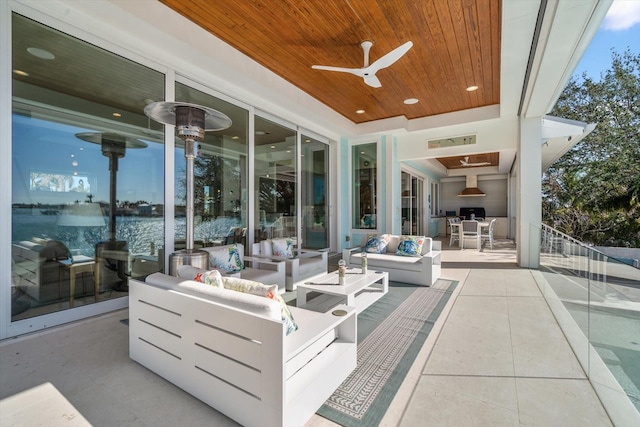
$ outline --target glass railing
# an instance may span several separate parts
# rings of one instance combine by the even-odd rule
[[[541,290],[591,383],[615,425],[640,425],[640,270],[630,264],[637,264],[637,260],[619,259],[609,256],[544,224],[541,229],[531,229],[532,233],[541,233],[540,270],[535,274]]]

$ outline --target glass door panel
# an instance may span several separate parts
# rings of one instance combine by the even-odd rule
[[[423,203],[423,197],[424,193],[423,188],[424,182],[421,178],[413,177],[412,182],[412,187],[413,193],[415,197],[415,205],[413,206],[413,210],[415,213],[413,216],[412,231],[414,235],[424,235],[424,226]]]
[[[84,306],[74,317],[93,315],[98,309],[85,307],[96,303],[128,297],[128,279],[139,278],[163,269],[157,250],[164,240],[164,135],[161,126],[151,125],[143,112],[145,98],[164,99],[164,74],[27,18],[14,14],[12,20],[12,178],[11,185],[12,211],[12,246],[11,315],[14,322],[29,318],[43,317],[56,312]],[[45,56],[26,54],[32,46],[38,46]]]
[[[247,228],[247,186],[246,179],[248,167],[247,161],[248,151],[248,111],[240,107],[181,83],[176,83],[176,101],[186,102],[213,108],[227,115],[233,121],[230,128],[218,131],[208,131],[200,143],[194,166],[194,247],[214,246],[235,243],[243,243],[247,252],[246,232]],[[176,166],[175,176],[176,230],[175,249],[184,249],[186,241],[186,220],[185,216],[186,194],[186,163],[183,140],[177,139],[175,152]]]
[[[302,230],[303,234],[302,247],[310,249],[321,249],[329,247],[329,235],[328,210],[329,168],[329,145],[302,134],[301,141],[301,162],[302,166],[301,177]]]
[[[366,143],[352,146],[352,168],[353,172],[352,195],[352,229],[377,229],[377,183],[378,179],[377,172],[377,143]]]
[[[297,246],[297,241],[296,168],[296,131],[256,115],[255,120],[255,159],[254,163],[255,195],[255,243],[269,238],[289,237],[295,240],[293,245]]]
[[[402,233],[406,235],[424,235],[424,180],[407,172],[402,171],[401,178],[402,229]]]

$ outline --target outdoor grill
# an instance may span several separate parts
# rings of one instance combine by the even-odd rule
[[[471,214],[474,214],[476,218],[486,218],[485,208],[481,207],[461,207],[460,210],[460,216],[467,220],[471,220]]]

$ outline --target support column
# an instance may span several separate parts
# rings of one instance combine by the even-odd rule
[[[520,118],[519,129],[520,133],[519,137],[517,159],[517,204],[516,226],[517,262],[520,267],[527,268],[539,268],[540,258],[540,234],[542,218],[541,193],[541,181],[542,167],[541,148],[542,144],[541,135],[541,125],[542,121],[540,117]]]

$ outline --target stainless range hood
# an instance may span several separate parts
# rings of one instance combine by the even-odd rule
[[[458,197],[481,197],[487,195],[477,187],[477,175],[466,175],[466,185],[465,189],[461,191],[458,195]]]

